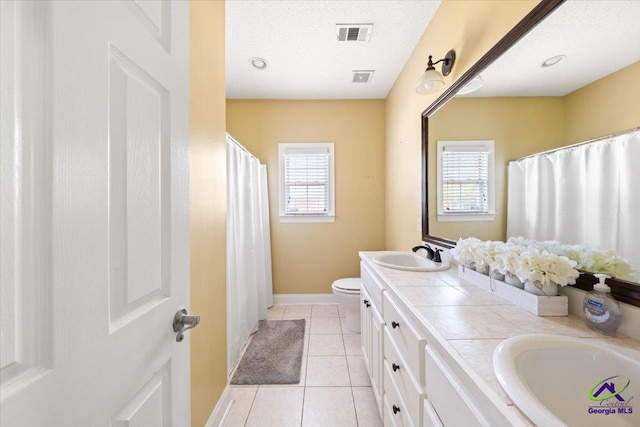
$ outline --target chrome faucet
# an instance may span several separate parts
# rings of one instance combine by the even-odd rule
[[[434,261],[436,263],[440,263],[442,262],[440,254],[443,250],[436,248],[435,250],[431,248],[428,244],[423,244],[425,245],[416,246],[412,248],[412,252],[416,252],[420,249],[425,249],[427,252],[427,258]]]

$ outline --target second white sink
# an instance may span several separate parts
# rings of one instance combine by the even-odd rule
[[[398,252],[400,253],[390,253],[374,256],[372,259],[373,262],[381,266],[400,270],[424,272],[448,270],[450,267],[449,263],[444,262],[436,263],[423,257],[410,253]]]
[[[494,370],[500,384],[516,406],[537,425],[548,427],[573,426],[640,426],[640,362],[610,349],[575,338],[550,335],[534,335],[515,336],[504,341],[496,348],[493,358]]]

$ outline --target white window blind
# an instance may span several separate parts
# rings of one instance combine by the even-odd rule
[[[464,215],[476,215],[476,220],[478,214],[493,214],[493,141],[439,141],[439,155],[438,162],[439,182],[438,191],[440,219],[447,220],[445,216]]]
[[[333,218],[334,214],[333,204],[334,199],[333,192],[333,144],[323,143],[281,143],[280,147],[281,181],[281,195],[280,212],[281,220],[285,217],[291,218],[300,217],[315,218],[324,216]],[[299,219],[303,221],[308,221],[303,218]]]
[[[316,150],[319,152],[291,152],[285,151],[284,159],[285,169],[285,213],[289,215],[320,215],[328,213],[329,197],[329,161],[328,150]]]
[[[442,173],[443,187],[443,208],[444,212],[461,213],[488,213],[488,151],[454,151],[445,149],[443,156],[443,169]]]

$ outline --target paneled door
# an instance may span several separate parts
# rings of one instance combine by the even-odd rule
[[[188,306],[189,261],[188,136],[188,84],[189,2],[151,0],[88,1],[2,0],[0,4],[1,172],[1,263],[0,423],[3,427],[190,426],[189,341],[177,342],[172,323],[177,310]]]

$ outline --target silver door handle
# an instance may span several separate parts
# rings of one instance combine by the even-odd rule
[[[188,330],[193,328],[199,324],[200,320],[200,316],[196,315],[188,315],[187,310],[184,308],[178,311],[175,315],[173,321],[173,331],[177,333],[176,337],[176,341],[179,342],[183,341],[184,337],[184,332]]]

